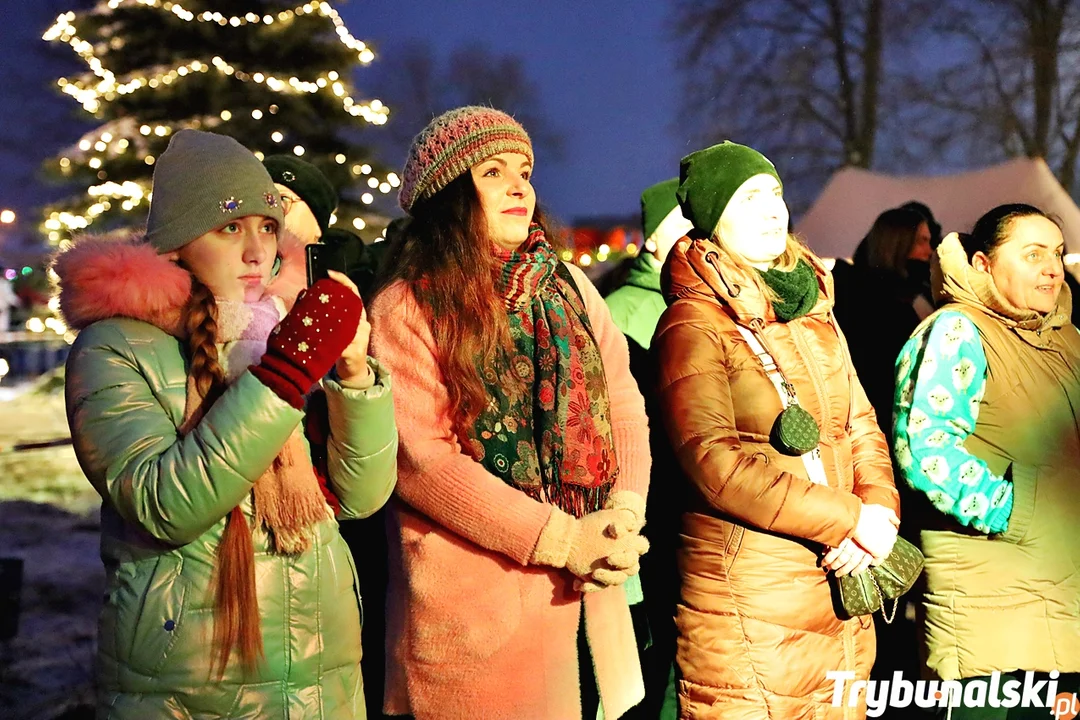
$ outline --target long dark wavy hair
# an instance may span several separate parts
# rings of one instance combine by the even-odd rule
[[[484,213],[470,173],[466,172],[431,197],[416,201],[411,210],[411,219],[390,242],[379,268],[371,293],[372,299],[395,281],[402,280],[409,283],[433,333],[438,361],[449,396],[456,434],[462,438],[488,403],[488,393],[479,369],[493,366],[513,350],[506,310],[495,280],[500,266],[488,237]],[[547,221],[538,205],[532,218],[551,240]]]

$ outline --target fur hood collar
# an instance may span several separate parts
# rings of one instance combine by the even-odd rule
[[[150,323],[177,337],[182,337],[182,313],[191,293],[191,276],[189,272],[157,253],[144,239],[144,233],[140,231],[75,237],[70,248],[56,254],[51,267],[56,274],[61,313],[67,325],[80,330],[97,321],[115,317],[126,317]],[[267,287],[266,296],[281,298],[287,308],[291,308],[299,292],[306,287],[305,252],[303,243],[293,235],[283,231],[279,245],[282,260],[279,272]]]

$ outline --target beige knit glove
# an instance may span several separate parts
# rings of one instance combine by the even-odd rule
[[[633,516],[633,520],[626,525],[625,529],[631,532],[639,532],[645,524],[645,499],[639,494],[632,491],[623,490],[611,493],[603,509],[628,510]]]
[[[578,519],[556,508],[552,508],[551,514],[541,533],[531,559],[531,563],[566,569],[579,578],[574,587],[585,591],[587,586],[579,580],[598,582],[598,587],[589,587],[587,591],[599,590],[606,586],[620,584],[636,572],[637,560],[649,548],[647,539],[626,528],[634,527],[637,522],[632,511],[625,508],[599,510]]]
[[[640,571],[639,559],[644,552],[639,552],[633,547],[611,555],[606,559],[612,570],[600,569],[593,573],[593,579],[579,579],[575,581],[575,589],[584,592],[593,592],[601,590],[608,586],[621,584]],[[616,491],[610,495],[604,509],[627,510],[632,513],[632,520],[616,528],[617,533],[638,533],[645,524],[645,499],[638,493],[631,491]],[[649,549],[646,540],[645,549]]]

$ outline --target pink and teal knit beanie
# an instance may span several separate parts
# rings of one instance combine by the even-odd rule
[[[404,170],[399,197],[399,206],[408,214],[416,201],[430,197],[475,165],[499,153],[512,152],[523,154],[533,163],[534,157],[530,139],[523,127],[508,114],[490,107],[466,106],[449,111],[435,118],[414,138]]]

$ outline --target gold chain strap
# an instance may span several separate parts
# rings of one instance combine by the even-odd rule
[[[876,578],[868,568],[866,571],[869,575],[872,584],[879,601],[883,617],[888,625],[894,621],[899,603],[899,598],[894,599],[894,604],[891,613],[886,614],[886,599],[879,586]]]

